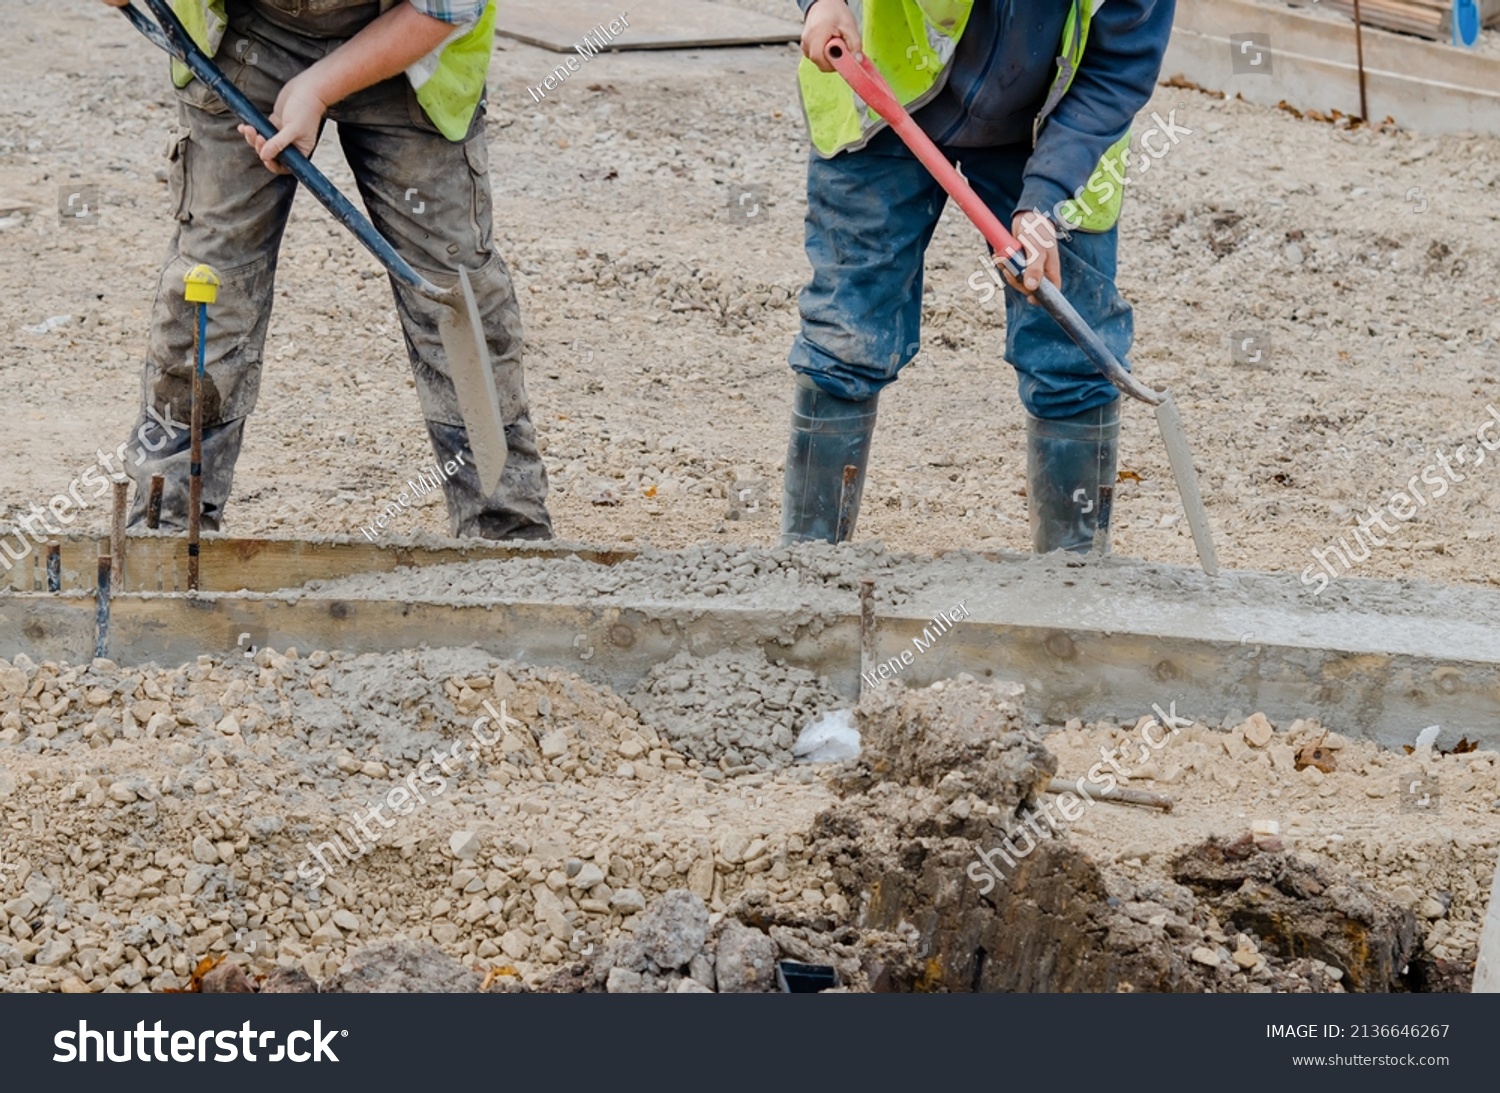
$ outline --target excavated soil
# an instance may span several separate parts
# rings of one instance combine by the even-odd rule
[[[676,888],[696,894],[719,929],[727,916],[770,930],[781,953],[843,965],[848,987],[964,988],[922,970],[923,923],[916,913],[881,919],[879,893],[834,844],[849,822],[889,825],[858,844],[869,859],[915,835],[960,836],[923,876],[951,897],[980,849],[1009,832],[1047,774],[1080,778],[1100,751],[1135,734],[1135,722],[1066,727],[1043,737],[1020,719],[1016,687],[961,681],[916,692],[885,688],[859,710],[868,745],[863,760],[824,768],[786,764],[783,727],[813,706],[820,684],[775,674],[760,655],[671,665],[655,680],[738,680],[737,726],[765,733],[761,763],[704,762],[692,753],[722,717],[706,693],[697,716],[642,693],[622,698],[566,672],[518,667],[469,650],[357,656],[260,650],[254,659],[200,660],[174,669],[15,663],[0,667],[0,986],[12,990],[156,990],[185,987],[201,957],[226,954],[255,973],[287,965],[323,982],[372,941],[432,942],[467,966],[538,986],[633,933],[649,900]],[[1045,891],[1081,869],[1100,897],[1174,905],[1177,927],[1144,926],[1136,964],[1098,965],[1099,946],[1068,934],[1083,959],[1074,989],[1327,989],[1336,981],[1301,955],[1232,964],[1234,953],[1271,952],[1269,940],[1238,936],[1175,880],[1170,861],[1214,836],[1233,841],[1260,819],[1281,822],[1280,845],[1421,920],[1416,955],[1471,964],[1500,832],[1495,754],[1411,757],[1344,740],[1303,722],[1262,739],[1254,722],[1228,732],[1192,724],[1132,773],[1133,784],[1169,792],[1177,805],[1170,815],[1101,802],[1035,860]],[[1399,786],[1426,771],[1442,789],[1435,809],[1414,819],[1397,806]],[[1316,739],[1337,757],[1328,775],[1292,770],[1293,745]],[[923,731],[892,734],[891,703],[921,706]],[[968,886],[964,914],[990,916]],[[1103,904],[1089,904],[1088,916],[1114,916]]]

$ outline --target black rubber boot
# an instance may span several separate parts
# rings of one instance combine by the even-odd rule
[[[1061,549],[1077,553],[1109,553],[1108,527],[1117,470],[1117,450],[1119,427],[1119,400],[1064,419],[1040,419],[1028,415],[1028,504],[1034,551],[1041,554]]]
[[[878,395],[858,402],[841,399],[824,392],[806,377],[798,374],[794,394],[789,445],[785,463],[781,545],[818,540],[835,542],[852,537],[863,487],[876,418]],[[852,465],[857,469],[849,487],[847,518],[842,537],[838,535],[840,501],[844,491],[844,467]]]
[[[176,532],[187,531],[191,476],[191,428],[173,420],[170,432],[155,419],[142,414],[126,448],[123,466],[109,465],[110,471],[120,469],[134,481],[135,488],[127,522],[130,528],[145,528],[151,475],[162,474],[164,481],[159,530]],[[200,531],[221,532],[224,509],[230,496],[234,470],[242,447],[246,418],[204,426]]]
[[[451,534],[457,538],[472,537],[493,540],[544,540],[553,538],[550,517],[544,503],[548,489],[546,472],[535,442],[535,432],[528,418],[504,427],[509,454],[499,487],[487,498],[481,491],[478,472],[469,449],[466,428],[432,421],[426,423],[435,453],[444,472],[452,462],[457,470],[442,482],[449,515]]]

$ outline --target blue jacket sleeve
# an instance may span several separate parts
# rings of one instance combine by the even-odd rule
[[[1018,210],[1039,210],[1050,214],[1059,202],[1071,199],[1086,182],[1106,150],[1126,133],[1136,113],[1149,101],[1159,75],[1172,26],[1176,0],[1104,0],[1093,16],[1084,56],[1070,88],[1043,125],[1036,147],[1027,165]]]

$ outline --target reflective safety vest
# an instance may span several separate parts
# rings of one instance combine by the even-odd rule
[[[861,33],[863,49],[907,111],[914,111],[933,99],[945,86],[957,45],[967,25],[975,0],[863,0]],[[798,70],[801,98],[813,147],[823,158],[865,146],[887,123],[861,101],[837,73],[824,73],[804,57]],[[1055,212],[1063,227],[1103,233],[1118,221],[1123,193],[1124,162],[1130,139],[1129,131],[1106,152],[1085,186],[1090,197],[1063,203]],[[1092,14],[1104,0],[1074,0],[1065,22],[1055,76],[1033,127],[1034,145],[1044,123],[1069,89],[1084,55]]]
[[[497,1],[489,4],[477,24],[465,32],[455,31],[455,36],[444,44],[435,64],[418,62],[406,73],[427,116],[449,141],[465,139],[485,90],[493,43]],[[216,54],[228,27],[224,0],[171,0],[172,9],[194,40],[210,57]],[[173,61],[173,80],[177,87],[185,87],[194,77],[182,63]],[[394,6],[395,0],[381,0],[382,11]]]

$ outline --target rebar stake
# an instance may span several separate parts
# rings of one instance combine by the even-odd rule
[[[113,562],[111,577],[111,586],[113,590],[124,591],[124,571],[126,555],[125,531],[129,481],[124,476],[118,476],[113,479],[113,504],[110,539],[110,551]]]
[[[861,578],[860,583],[860,644],[861,654],[860,673],[861,677],[860,694],[862,698],[867,684],[867,673],[872,673],[877,653],[877,625],[875,609],[875,581],[871,578]]]
[[[99,554],[97,576],[96,627],[95,658],[104,658],[107,654],[109,638],[111,585],[112,562],[110,554]]]
[[[858,504],[855,495],[855,484],[858,477],[858,467],[854,465],[846,465],[843,470],[837,521],[834,541],[839,544],[846,541],[852,536],[854,521],[854,510]]]
[[[151,475],[146,512],[146,525],[148,529],[155,530],[159,528],[164,484],[164,476],[160,473]]]
[[[195,366],[192,374],[190,427],[191,435],[188,527],[188,590],[195,592],[199,589],[199,549],[201,514],[203,407],[202,388],[206,365],[207,306],[216,301],[220,279],[210,266],[197,265],[185,275],[185,299],[196,306],[197,320],[195,328]]]

